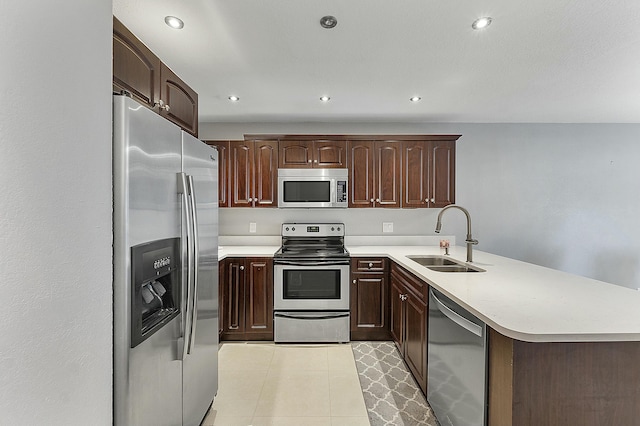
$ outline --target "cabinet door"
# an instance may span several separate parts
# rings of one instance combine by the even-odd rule
[[[402,207],[415,208],[428,207],[429,203],[429,177],[431,172],[429,159],[430,155],[430,143],[425,141],[404,141],[402,144],[402,183],[403,187],[402,194]]]
[[[401,177],[400,172],[400,142],[393,142],[380,141],[375,143],[375,163],[374,167],[375,181],[374,186],[375,190],[375,207],[400,207],[400,181]]]
[[[271,259],[250,258],[246,260],[247,270],[248,276],[246,281],[245,296],[245,330],[247,334],[256,333],[273,333],[273,272]]]
[[[230,195],[229,184],[229,170],[230,166],[229,155],[229,141],[220,141],[206,140],[205,143],[216,148],[218,152],[218,180],[219,184],[218,193],[219,198],[218,203],[218,207],[229,207],[229,199]]]
[[[404,303],[405,315],[406,321],[405,326],[404,353],[406,362],[423,392],[426,392],[427,376],[427,311],[426,306],[417,296],[413,295],[409,290],[404,293],[407,297]]]
[[[431,160],[432,168],[430,176],[431,180],[430,189],[430,207],[440,208],[455,203],[455,142],[451,141],[433,141],[431,148]]]
[[[161,63],[161,84],[160,97],[165,105],[160,107],[160,114],[164,117],[182,128],[182,129],[196,137],[198,136],[198,94],[185,83],[170,69],[165,65]]]
[[[254,141],[255,147],[254,174],[255,186],[254,193],[254,207],[277,207],[277,180],[278,158],[278,141]]]
[[[243,333],[245,328],[244,317],[244,312],[245,308],[244,301],[244,292],[245,268],[243,259],[226,259],[225,267],[224,290],[223,294],[224,308],[223,333]]]
[[[253,191],[254,155],[253,142],[247,141],[242,141],[238,142],[230,142],[230,161],[231,165],[230,184],[231,195],[230,204],[231,207],[249,207],[253,206]]]
[[[382,273],[368,274],[359,273],[352,275],[351,310],[351,324],[352,340],[365,339],[374,340],[388,338],[388,294],[386,275]]]
[[[352,208],[365,207],[372,207],[374,198],[374,173],[373,168],[374,142],[368,141],[348,141],[349,157],[349,203],[348,207]]]
[[[327,141],[319,140],[313,142],[313,167],[324,168],[346,168],[347,164],[346,153],[347,155],[346,143],[343,141]]]
[[[278,142],[279,152],[279,168],[313,168],[313,141],[301,141],[287,140]]]
[[[390,331],[392,338],[399,350],[401,354],[404,354],[404,348],[403,344],[404,336],[404,306],[405,304],[401,298],[403,295],[403,285],[391,275],[391,286],[390,297],[391,301],[390,306]]]
[[[226,276],[227,278],[226,269],[226,260],[219,261],[218,293],[218,333],[220,338],[224,329],[224,323],[226,310],[225,309],[225,298]]]
[[[124,90],[130,93],[133,98],[150,108],[154,108],[156,103],[160,98],[160,84],[161,60],[155,55],[118,20],[114,16],[113,21],[113,81],[114,91]]]

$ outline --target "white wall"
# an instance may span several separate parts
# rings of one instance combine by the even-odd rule
[[[640,154],[640,124],[533,124],[315,123],[200,123],[201,139],[242,139],[244,134],[394,134],[461,134],[457,147],[457,203],[472,212],[473,234],[480,242],[478,249],[633,288],[640,287],[640,169],[637,165]],[[398,234],[433,235],[437,211],[421,210],[393,210],[383,213],[350,209],[339,214],[358,236],[369,227],[372,233],[381,235],[381,221],[394,221],[394,229]],[[248,231],[249,219],[258,223],[258,234],[276,232],[280,216],[272,211],[230,209],[221,213],[221,234],[231,235]],[[466,229],[463,213],[449,210],[443,218],[443,234],[455,233],[458,244],[463,244]]]
[[[111,107],[111,0],[69,0],[61,2],[26,0],[2,3],[2,24],[0,28],[0,96],[3,105],[0,111],[0,295],[0,425],[109,425],[112,418],[111,376],[112,340]]]

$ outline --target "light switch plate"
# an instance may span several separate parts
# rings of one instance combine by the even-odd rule
[[[383,233],[392,233],[393,231],[393,222],[384,222],[383,225]]]
[[[251,233],[255,233],[256,231],[256,223],[254,222],[250,222],[249,227],[249,232]]]

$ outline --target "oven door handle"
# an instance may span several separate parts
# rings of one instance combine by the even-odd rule
[[[347,317],[350,315],[347,311],[346,313],[342,313],[333,315],[320,315],[302,316],[286,314],[278,313],[273,314],[275,317],[292,319],[303,320],[322,320]]]
[[[345,265],[349,265],[349,260],[341,260],[333,261],[335,260],[325,261],[299,261],[279,260],[275,260],[274,263],[275,264],[294,266],[324,266]]]

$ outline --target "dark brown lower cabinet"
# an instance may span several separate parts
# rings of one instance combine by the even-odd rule
[[[228,258],[220,262],[220,284],[222,291],[220,311],[222,325],[221,340],[273,340],[273,260],[269,258]]]
[[[407,365],[421,389],[426,393],[427,383],[427,326],[428,314],[427,303],[428,285],[398,265],[393,263],[391,267],[391,299],[390,328],[392,337]]]
[[[350,313],[351,317],[351,340],[389,340],[389,286],[387,262],[387,258],[351,258],[351,267]]]
[[[610,425],[640,425],[640,342],[565,342],[535,343],[519,341],[506,337],[491,329],[489,333],[489,426],[555,426],[576,425],[587,426]]]

